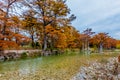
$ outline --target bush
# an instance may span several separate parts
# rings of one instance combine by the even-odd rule
[[[116,47],[118,49],[120,49],[120,44],[117,44]]]
[[[41,56],[41,52],[32,52],[34,53],[29,53],[29,57],[37,57]]]
[[[28,53],[24,52],[21,54],[21,58],[24,58],[22,59],[27,58],[27,54]]]

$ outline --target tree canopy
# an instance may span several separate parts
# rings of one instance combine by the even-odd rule
[[[70,13],[70,9],[68,7],[66,3],[66,0],[3,0],[5,1],[0,1],[0,49],[13,49],[17,48],[17,49],[21,48],[25,46],[32,46],[32,48],[38,48],[43,50],[44,51],[48,50],[49,49],[63,49],[70,48],[70,49],[74,48],[78,48],[85,51],[86,49],[87,51],[91,48],[93,48],[95,47],[99,49],[99,52],[102,52],[102,48],[110,49],[119,47],[119,40],[117,40],[109,36],[108,33],[99,33],[95,34],[95,32],[93,32],[91,28],[88,28],[81,33],[79,32],[81,31],[76,30],[74,26],[71,25],[71,22],[76,19],[76,16],[75,15]],[[16,14],[14,13],[18,10],[15,9],[22,9],[21,15]],[[19,8],[21,6],[24,8]],[[40,47],[35,47],[38,46]]]

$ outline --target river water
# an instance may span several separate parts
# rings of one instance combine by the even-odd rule
[[[24,75],[28,74],[32,72],[32,73],[39,69],[41,65],[42,59],[42,57],[39,58],[27,59],[15,61],[1,62],[0,65],[0,73],[10,71],[17,71],[21,74],[19,75]]]
[[[86,63],[86,58],[88,59],[88,57],[84,57],[84,56],[77,54],[69,54],[67,55],[51,56],[46,57],[42,57],[26,59],[21,60],[11,61],[1,62],[0,65],[0,80],[68,80],[77,73],[80,68],[81,65],[84,65],[85,61]]]

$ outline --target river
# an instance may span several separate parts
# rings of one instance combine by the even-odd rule
[[[26,59],[23,59],[14,61],[10,61],[2,62],[0,64],[0,80],[70,80],[74,75],[75,77],[75,74],[79,71],[81,66],[88,66],[87,62],[89,61],[93,61],[97,59],[98,60],[102,61],[102,59],[106,59],[110,57],[116,56],[119,54],[103,55],[98,54],[96,55],[97,54],[93,55],[95,54],[88,56],[86,56],[78,54],[71,54],[67,55],[52,56],[42,57]]]

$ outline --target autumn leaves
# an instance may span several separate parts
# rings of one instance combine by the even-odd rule
[[[74,48],[78,48],[84,51],[86,50],[89,51],[90,49],[90,47],[99,49],[99,52],[102,52],[102,49],[105,48],[109,49],[113,48],[117,48],[116,47],[117,40],[114,39],[109,36],[105,33],[102,33],[94,34],[94,32],[92,32],[92,29],[87,29],[81,33],[74,28],[71,24],[70,25],[71,21],[75,20],[76,18],[72,13],[71,16],[68,16],[69,13],[70,15],[70,10],[66,4],[66,0],[3,0],[5,1],[0,1],[0,41],[1,41],[0,46],[1,44],[0,48],[5,47],[3,46],[4,42],[6,47],[6,42],[8,45],[11,41],[13,45],[15,44],[19,46],[22,46],[32,44],[32,48],[36,48],[36,43],[39,44],[39,48],[44,50],[45,51],[48,49],[53,49],[60,48],[58,49]],[[26,7],[26,9],[20,8],[24,10],[23,11],[20,16],[14,13],[16,12],[12,12],[10,11],[15,11],[14,8],[21,9],[17,7],[19,6],[15,6],[15,4],[19,4],[21,6]],[[20,4],[23,3],[25,4]]]

